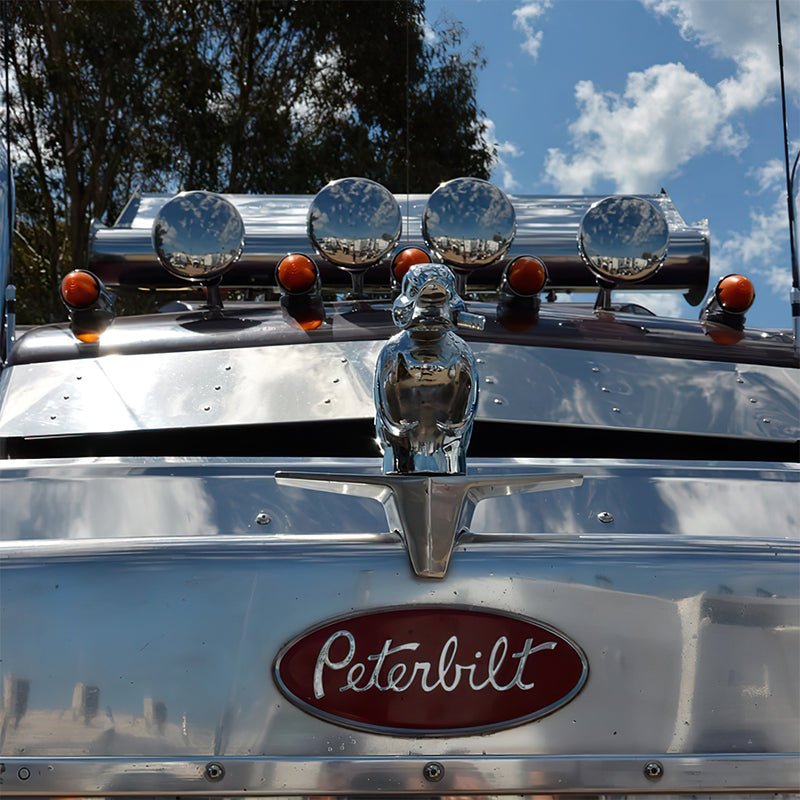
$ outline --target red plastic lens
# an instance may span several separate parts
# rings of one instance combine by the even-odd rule
[[[409,247],[396,254],[393,260],[392,267],[392,274],[397,281],[401,281],[411,266],[424,263],[430,263],[431,259],[428,253],[419,248]]]
[[[74,270],[65,276],[61,284],[61,294],[65,303],[72,308],[80,309],[89,307],[97,301],[100,295],[101,289],[99,281],[92,273],[84,270]]]
[[[506,271],[506,280],[515,293],[522,295],[532,295],[541,291],[547,279],[547,273],[544,263],[538,258],[526,256],[520,256],[509,265]]]
[[[277,269],[277,278],[280,285],[287,291],[291,293],[301,293],[310,290],[315,284],[317,277],[317,268],[313,261],[307,256],[300,254],[291,254],[284,257],[280,262]]]
[[[755,292],[752,282],[746,277],[738,274],[733,274],[722,278],[717,285],[716,292],[718,300],[723,309],[736,313],[742,313],[748,310],[754,302]]]

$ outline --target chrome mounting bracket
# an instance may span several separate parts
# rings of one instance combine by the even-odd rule
[[[382,503],[390,530],[399,535],[405,544],[413,570],[420,577],[441,579],[445,576],[456,539],[461,532],[468,529],[477,504],[487,498],[581,486],[583,475],[571,473],[533,476],[527,475],[479,477],[460,475],[391,474],[378,476],[279,471],[274,474],[277,484],[311,490],[370,498]]]

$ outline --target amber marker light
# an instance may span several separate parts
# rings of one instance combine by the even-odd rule
[[[73,270],[63,278],[60,289],[62,299],[67,306],[73,309],[85,309],[96,303],[100,296],[102,289],[99,279],[90,272],[83,270]]]
[[[392,260],[391,272],[394,280],[400,283],[411,266],[431,262],[431,257],[426,251],[416,247],[408,247],[397,253]]]
[[[547,279],[547,271],[545,265],[540,259],[530,256],[519,256],[508,265],[505,272],[505,280],[511,290],[517,294],[524,296],[531,296],[540,292],[544,286]]]
[[[725,311],[738,314],[746,312],[753,304],[755,297],[755,291],[752,283],[747,277],[737,274],[733,274],[723,277],[718,283],[716,289],[716,296],[720,305]]]
[[[309,257],[302,254],[289,254],[279,261],[276,273],[279,286],[289,294],[300,294],[310,291],[316,285],[318,273],[316,265]]]

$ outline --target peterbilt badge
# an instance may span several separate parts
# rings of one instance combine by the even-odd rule
[[[579,646],[550,626],[533,620],[496,611],[448,606],[429,606],[381,610],[334,620],[301,635],[283,648],[274,663],[275,680],[283,693],[303,710],[335,723],[372,732],[411,736],[466,735],[514,726],[551,713],[575,697],[588,677],[588,661]]]

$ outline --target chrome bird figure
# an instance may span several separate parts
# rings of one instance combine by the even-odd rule
[[[457,326],[483,329],[484,317],[468,313],[457,291],[454,275],[446,266],[434,264],[412,266],[403,278],[401,293],[393,305],[393,320],[402,331],[387,342],[379,355],[375,376],[376,430],[384,449],[384,473],[402,473],[466,474],[466,453],[478,398],[478,381],[474,356],[468,344],[452,331]]]

